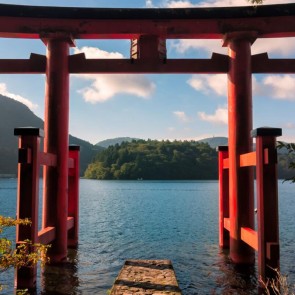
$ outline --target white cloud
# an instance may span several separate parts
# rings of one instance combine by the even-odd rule
[[[270,56],[274,54],[279,55],[277,56],[287,57],[293,54],[295,50],[295,38],[294,37],[290,38],[261,38],[256,40],[252,46],[251,50],[252,54],[255,54],[267,52]],[[208,57],[214,52],[222,54],[227,54],[228,49],[226,47],[222,47],[222,40],[216,39],[209,40],[203,39],[180,39],[182,40],[173,41],[171,46],[176,49],[177,52],[184,54],[189,50],[193,50],[199,53],[205,53]]]
[[[220,108],[216,109],[215,113],[211,115],[207,114],[204,112],[198,112],[198,115],[201,120],[217,124],[227,124],[228,122],[228,112],[227,108],[218,107]]]
[[[251,5],[250,3],[245,0],[211,0],[203,1],[199,3],[193,3],[192,1],[184,0],[167,0],[165,3],[165,7],[172,8],[179,8],[200,7],[219,7],[240,6],[247,6]],[[278,4],[289,3],[293,3],[293,1],[291,0],[268,0],[264,3],[268,5],[271,4]]]
[[[262,82],[263,86],[265,86],[265,91],[275,99],[284,100],[295,101],[295,75],[270,75],[266,77],[265,77]]]
[[[295,123],[289,122],[288,122],[284,124],[284,129],[293,129],[291,130],[295,129]]]
[[[151,82],[143,76],[139,75],[123,75],[108,74],[104,75],[86,75],[80,76],[88,80],[92,80],[91,86],[78,91],[84,96],[85,101],[93,103],[99,102],[103,102],[108,100],[117,94],[121,93],[134,95],[139,97],[146,98],[153,92],[155,88],[155,84]]]
[[[38,108],[38,105],[33,103],[28,99],[21,96],[17,94],[12,93],[7,90],[7,87],[5,83],[0,83],[0,94],[4,96],[6,96],[20,102],[24,104],[32,110],[34,110]]]
[[[121,53],[117,52],[109,52],[102,50],[98,48],[85,46],[81,48],[74,48],[74,53],[76,54],[81,53],[85,53],[87,59],[88,58],[93,58],[110,59],[121,59],[124,57]]]
[[[252,76],[252,83],[253,95],[260,96],[270,97],[274,99],[283,100],[295,101],[295,75],[269,75],[264,77],[261,82],[256,80],[255,76]],[[186,82],[197,91],[204,93],[206,95],[212,94],[226,97],[228,92],[227,91],[227,75],[223,74],[219,74],[215,75],[194,75]]]
[[[295,49],[295,38],[279,38],[281,39],[275,38],[260,38],[262,39],[257,39],[253,45],[251,50],[253,54],[262,53],[266,52],[270,54],[277,54],[281,56],[285,56],[286,57],[294,53]]]
[[[187,82],[190,86],[194,88],[195,90],[200,91],[208,95],[208,94],[212,93],[216,94],[220,96],[226,96],[227,94],[227,75],[225,74],[216,74],[212,75],[193,75]]]
[[[152,0],[146,0],[145,5],[147,8],[154,8],[154,6]]]
[[[110,99],[114,96],[121,93],[133,95],[144,98],[148,98],[152,93],[155,89],[155,84],[153,83],[143,75],[127,74],[129,75],[117,74],[86,74],[82,75],[75,75],[75,77],[80,78],[91,81],[91,85],[78,91],[83,97],[85,101],[93,103],[100,102],[104,102]],[[92,47],[83,47],[80,49],[75,49],[73,52],[78,53],[84,52],[87,58],[100,58],[104,59],[111,58],[123,58],[123,54],[116,52],[110,52],[104,51],[100,49]]]
[[[170,8],[183,8],[196,7],[197,5],[198,4],[193,4],[189,1],[167,1],[167,4],[166,2],[165,7]]]
[[[174,111],[173,113],[177,118],[183,122],[188,122],[190,120],[189,117],[184,113],[186,112],[180,111]]]

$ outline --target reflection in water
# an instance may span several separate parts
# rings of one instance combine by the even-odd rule
[[[236,265],[232,263],[229,257],[229,253],[226,249],[222,251],[220,251],[219,256],[217,263],[217,267],[219,268],[218,276],[216,278],[216,282],[219,287],[213,294],[237,294],[241,295],[245,294],[257,294],[258,286],[257,277],[256,272],[255,265]]]
[[[68,254],[67,261],[61,265],[48,265],[44,268],[41,280],[42,288],[43,289],[41,293],[43,295],[66,295],[64,294],[70,295],[74,295],[83,294],[78,290],[79,284],[79,280],[77,270],[78,272],[78,251],[75,249],[68,249]]]

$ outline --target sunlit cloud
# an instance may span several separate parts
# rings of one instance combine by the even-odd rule
[[[186,112],[180,111],[174,111],[173,113],[179,120],[183,122],[187,122],[191,120],[190,119],[185,113]]]
[[[37,106],[39,105],[35,104],[28,99],[21,96],[17,94],[12,93],[7,90],[7,87],[5,83],[0,83],[0,94],[7,97],[11,98],[22,103],[28,107],[28,108],[32,110],[35,110],[39,107]]]
[[[153,1],[151,0],[146,0],[145,3],[146,8],[153,8],[156,6],[153,5]]]
[[[214,114],[207,114],[204,112],[198,112],[198,116],[201,120],[216,124],[227,124],[228,122],[228,112],[227,108],[220,107],[218,108],[217,108]]]
[[[286,129],[294,129],[295,131],[295,123],[291,122],[288,122],[284,124],[283,128]]]
[[[226,47],[222,47],[222,40],[216,39],[209,40],[197,39],[182,39],[171,42],[171,46],[180,54],[184,54],[191,50],[195,51],[197,55],[197,53],[202,54],[206,54],[209,58],[213,51],[214,52],[222,54],[227,54],[228,50]],[[284,57],[287,57],[294,54],[295,48],[295,38],[294,37],[290,38],[261,38],[256,40],[252,46],[251,50],[252,54],[255,54],[267,52],[270,56],[272,55],[276,55]]]
[[[156,87],[154,83],[149,80],[146,76],[140,75],[130,74],[126,75],[114,74],[85,74],[81,75],[75,75],[75,77],[86,80],[90,81],[91,85],[82,89],[78,90],[78,91],[83,97],[86,102],[96,103],[99,102],[105,102],[113,97],[118,94],[128,94],[143,98],[148,98],[152,94]],[[106,59],[111,58],[123,58],[123,54],[116,52],[109,52],[102,50],[98,48],[90,47],[83,47],[80,49],[75,49],[73,53],[80,53],[84,52],[87,58],[102,58]]]
[[[164,6],[170,8],[180,8],[201,7],[220,7],[241,6],[249,6],[251,5],[248,1],[244,0],[212,0],[202,1],[198,3],[195,2],[197,1],[181,0],[168,0],[164,1]],[[264,4],[278,4],[289,3],[293,3],[293,1],[291,0],[269,0]]]
[[[266,91],[272,98],[280,100],[284,100],[295,101],[295,75],[270,75],[266,77],[265,77],[262,82],[266,89]]]
[[[220,96],[226,96],[227,94],[227,75],[223,74],[214,75],[193,75],[187,82],[190,86],[196,90],[208,95],[208,94],[212,93],[216,94]]]
[[[170,8],[185,8],[196,7],[199,5],[197,4],[193,4],[189,1],[168,1],[165,3],[165,7]]]
[[[252,85],[253,95],[260,96],[269,97],[273,99],[295,101],[295,75],[269,75],[264,77],[261,81],[257,81],[256,77],[252,75]],[[206,95],[212,94],[227,97],[227,76],[223,74],[218,75],[193,75],[187,82],[191,87],[200,92]]]
[[[98,48],[86,46],[79,48],[74,48],[74,54],[83,53],[86,55],[86,58],[93,58],[110,59],[117,59],[115,58],[121,59],[124,57],[121,53],[117,52],[110,52],[102,50]]]

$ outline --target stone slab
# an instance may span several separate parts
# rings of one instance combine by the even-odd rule
[[[172,264],[170,260],[126,260],[110,292],[110,295],[163,295],[161,294],[170,295],[181,295],[181,293]]]

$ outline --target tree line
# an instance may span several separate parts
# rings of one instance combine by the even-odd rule
[[[155,180],[183,180],[206,179],[217,179],[218,166],[217,156],[217,152],[206,143],[190,141],[178,141],[134,140],[131,142],[125,142],[111,146],[97,154],[94,160],[87,168],[85,174],[86,178],[106,180],[132,180],[136,179]]]

